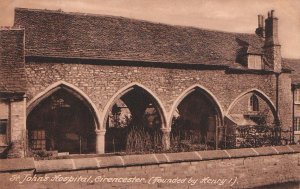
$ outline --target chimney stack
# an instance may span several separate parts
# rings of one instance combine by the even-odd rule
[[[272,11],[268,12],[268,17],[265,21],[265,28],[266,46],[271,45],[281,45],[279,44],[278,35],[278,19],[279,18],[275,17],[275,12],[274,10],[270,10]]]
[[[275,15],[275,11],[273,10],[272,10],[268,12],[268,17],[265,21],[265,39],[264,48],[265,56],[268,62],[269,63],[273,65],[273,70],[278,73],[281,72],[281,67],[282,69],[281,62],[281,46],[279,42],[278,35],[278,19]]]
[[[264,22],[264,16],[262,15],[258,15],[258,27],[255,32],[256,32],[257,35],[261,37],[265,37],[265,33]]]

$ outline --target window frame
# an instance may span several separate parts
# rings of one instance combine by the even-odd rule
[[[296,90],[295,88],[294,97],[294,103],[296,104],[300,104],[300,90],[298,87]]]
[[[37,130],[32,130],[30,134],[31,134],[30,139],[30,141],[31,149],[36,150],[46,150],[46,131],[43,129],[35,129]]]
[[[252,94],[249,99],[248,110],[252,112],[258,112],[259,110],[259,101],[258,97],[254,94]]]
[[[7,119],[0,119],[0,131],[1,139],[0,144],[5,145],[9,144],[8,143],[8,134],[9,120]],[[4,126],[4,128],[1,127]]]
[[[1,135],[7,135],[8,121],[8,119],[0,119],[0,124],[2,127],[2,123],[5,123],[5,130],[4,128],[5,132],[4,133],[0,132]],[[0,130],[1,131],[2,131],[1,127]]]
[[[300,116],[298,116],[294,118],[294,131],[300,131]]]

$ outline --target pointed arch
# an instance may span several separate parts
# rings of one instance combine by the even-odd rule
[[[55,83],[54,83],[49,86],[43,91],[38,94],[32,99],[27,103],[27,108],[26,112],[28,116],[33,109],[41,102],[48,97],[58,90],[60,89],[64,89],[83,101],[88,107],[91,111],[94,117],[96,122],[96,126],[95,130],[99,130],[101,127],[101,116],[100,116],[96,106],[88,96],[81,90],[77,87],[71,84],[64,81],[59,81]]]
[[[236,105],[238,101],[244,97],[246,95],[250,93],[252,93],[256,95],[265,101],[270,108],[274,117],[274,118],[278,120],[278,117],[276,108],[270,97],[267,95],[262,91],[258,89],[254,88],[241,93],[241,94],[236,97],[230,105],[227,110],[226,115],[229,115],[232,108]]]
[[[162,122],[162,128],[165,128],[167,124],[166,123],[166,112],[164,107],[158,96],[149,89],[140,83],[134,82],[125,86],[116,92],[110,99],[104,107],[102,115],[103,115],[102,125],[104,128],[110,111],[112,107],[118,99],[127,93],[135,89],[136,88],[140,88],[148,93],[153,99],[157,106]]]
[[[219,101],[213,93],[209,90],[203,86],[198,84],[196,84],[191,86],[181,93],[174,102],[171,109],[168,119],[168,123],[169,123],[168,127],[170,128],[171,126],[173,115],[173,114],[178,106],[182,101],[186,97],[190,94],[198,89],[199,90],[203,91],[206,96],[215,104],[221,120],[220,119],[221,124],[223,123],[224,113],[224,112],[221,105]]]

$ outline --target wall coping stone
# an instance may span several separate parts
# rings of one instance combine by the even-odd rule
[[[20,171],[30,170],[35,169],[34,159],[32,158],[13,158],[11,159],[0,159],[0,172]]]
[[[10,172],[28,170],[33,170],[37,173],[55,172],[80,170],[89,169],[98,169],[120,167],[151,165],[168,164],[182,162],[202,161],[209,160],[226,159],[241,158],[263,156],[286,154],[295,153],[300,153],[300,145],[289,145],[287,146],[277,146],[254,148],[233,149],[225,150],[198,151],[194,152],[164,153],[166,154],[152,154],[116,156],[107,156],[88,158],[67,159],[45,160],[39,160],[37,161],[32,158],[14,159],[4,159],[0,160],[0,172]]]

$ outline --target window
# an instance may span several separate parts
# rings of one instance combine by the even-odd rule
[[[248,55],[248,68],[251,69],[263,69],[263,67],[262,60],[260,55]]]
[[[250,98],[249,103],[249,111],[259,111],[259,103],[258,99],[256,95],[252,95]]]
[[[295,131],[300,131],[300,117],[295,117],[294,124],[295,124],[294,127]]]
[[[294,98],[295,102],[296,103],[300,103],[300,89],[296,89],[295,92],[295,98],[294,96],[295,100]]]
[[[8,120],[6,119],[0,119],[0,144],[4,145],[7,144],[7,137],[6,133],[7,133]]]
[[[45,130],[35,130],[31,132],[31,141],[32,149],[37,150],[45,150],[46,148],[46,143]]]
[[[7,126],[8,120],[6,119],[0,119],[0,135],[6,135]]]

